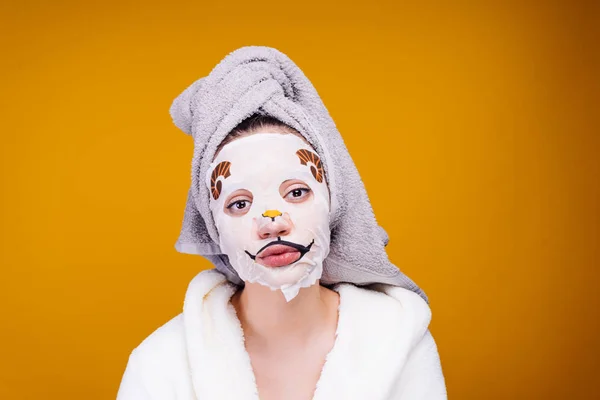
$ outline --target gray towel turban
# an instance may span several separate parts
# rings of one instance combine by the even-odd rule
[[[324,263],[321,281],[324,285],[347,282],[363,286],[380,283],[403,287],[417,293],[428,303],[427,296],[416,284],[389,261],[385,248],[389,239],[384,229],[378,225],[363,183],[341,136],[315,88],[296,64],[287,56],[277,49],[261,46],[246,46],[231,52],[215,66],[208,76],[196,80],[173,101],[170,112],[175,125],[194,139],[194,150],[191,173],[191,182],[180,235],[175,247],[181,253],[201,255],[212,262],[230,281],[239,285],[243,283],[219,247],[218,233],[209,206],[209,191],[203,179],[219,144],[238,123],[255,113],[268,115],[278,119],[300,132],[314,148],[322,161],[331,196],[331,233],[330,252]]]

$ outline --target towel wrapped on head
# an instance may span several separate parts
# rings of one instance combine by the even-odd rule
[[[211,261],[231,282],[242,285],[243,283],[219,247],[219,236],[209,206],[210,193],[203,180],[220,143],[240,122],[257,113],[271,116],[300,132],[313,147],[321,159],[331,196],[330,222],[331,226],[330,252],[324,262],[321,281],[324,285],[347,282],[362,286],[381,283],[402,287],[416,292],[428,303],[427,296],[416,284],[389,261],[385,248],[389,238],[384,229],[378,225],[363,183],[341,136],[315,88],[296,64],[278,49],[262,46],[246,46],[233,51],[217,64],[210,74],[195,81],[173,101],[170,112],[175,125],[194,139],[191,179],[181,232],[175,246],[178,252],[200,255]]]

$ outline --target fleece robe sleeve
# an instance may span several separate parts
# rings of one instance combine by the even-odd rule
[[[149,393],[142,376],[138,360],[135,351],[130,354],[130,356],[124,373],[121,382],[117,396],[117,400],[153,400],[154,398]]]
[[[394,393],[390,398],[396,400],[447,400],[447,395],[445,381],[442,371],[440,359],[435,341],[428,328],[421,339],[409,354]]]

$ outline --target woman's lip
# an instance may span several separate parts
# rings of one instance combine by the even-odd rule
[[[266,257],[268,256],[291,252],[298,251],[298,250],[290,246],[281,244],[276,244],[267,247],[255,256],[258,257]]]
[[[263,257],[256,257],[256,262],[262,265],[269,267],[279,267],[287,265],[292,263],[299,259],[301,255],[300,251],[294,250],[294,251]]]
[[[299,259],[301,254],[298,250],[290,246],[284,245],[273,245],[266,248],[256,256],[255,261],[262,265],[270,267],[278,267],[290,264]]]

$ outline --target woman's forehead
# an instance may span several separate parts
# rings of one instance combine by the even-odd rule
[[[258,146],[275,148],[273,147],[284,147],[294,145],[305,147],[311,146],[302,138],[294,134],[288,133],[282,133],[274,131],[258,131],[235,139],[229,142],[222,147],[220,153],[225,152],[229,152],[243,148],[250,148]]]
[[[322,163],[319,157],[303,139],[295,135],[272,132],[265,132],[259,134],[242,137],[225,145],[207,172],[207,185],[210,181],[211,188],[216,192],[220,191],[220,187],[226,186],[230,188],[245,185],[252,181],[251,186],[259,187],[267,185],[280,184],[287,179],[300,179],[307,183],[316,179],[315,184],[325,183]]]
[[[263,165],[270,165],[274,167],[283,163],[292,163],[297,160],[296,152],[303,149],[307,150],[311,148],[300,138],[292,134],[283,135],[279,133],[261,133],[243,137],[226,144],[221,150],[213,162],[212,167],[223,161],[227,161],[232,164],[242,165],[246,168],[251,168]]]

